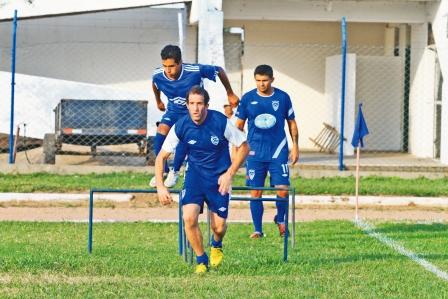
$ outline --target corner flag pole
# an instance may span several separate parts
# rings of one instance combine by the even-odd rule
[[[357,221],[359,218],[358,212],[359,204],[358,198],[359,196],[359,178],[360,160],[360,146],[357,146],[356,163],[356,176],[355,195],[356,199],[355,208],[355,220]]]
[[[363,137],[369,134],[369,131],[362,112],[362,103],[359,104],[358,112],[351,144],[356,150],[356,172],[355,195],[355,220],[358,220],[359,216],[358,212],[359,210],[359,183],[360,177],[359,173],[360,167],[360,147],[364,147],[363,141]]]

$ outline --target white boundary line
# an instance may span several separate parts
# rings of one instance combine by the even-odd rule
[[[426,270],[434,274],[443,280],[448,281],[448,273],[441,270],[438,267],[424,259],[419,257],[418,255],[411,251],[407,249],[395,241],[382,234],[375,231],[375,227],[372,225],[359,219],[354,221],[355,225],[362,229],[365,233],[374,238],[403,255],[407,257],[424,268]]]

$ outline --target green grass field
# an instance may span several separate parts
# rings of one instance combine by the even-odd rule
[[[149,174],[139,173],[118,172],[107,174],[63,175],[45,173],[25,174],[0,174],[0,192],[87,192],[91,187],[102,188],[148,188]],[[428,196],[448,196],[448,178],[434,179],[421,178],[413,179],[405,179],[394,177],[384,177],[372,176],[361,178],[361,182],[360,195],[367,195]],[[337,195],[354,195],[355,191],[355,179],[352,177],[340,177],[318,178],[314,179],[298,177],[291,178],[291,185],[296,188],[297,194],[312,195],[322,195],[326,194]],[[245,177],[240,175],[235,178],[234,182],[234,186],[245,186]],[[181,180],[176,187],[180,188],[183,180]]]
[[[444,281],[365,233],[349,221],[318,221],[298,224],[298,248],[291,250],[288,263],[282,263],[282,244],[273,225],[266,225],[267,238],[260,240],[250,240],[251,225],[245,224],[230,224],[224,244],[226,257],[222,268],[199,277],[192,273],[193,269],[178,256],[176,224],[133,223],[95,224],[93,254],[89,256],[86,249],[87,225],[71,223],[40,223],[0,222],[1,239],[0,254],[0,297],[38,298],[47,297],[108,298],[112,297],[169,298],[297,298],[310,297],[333,298],[444,298],[448,297],[448,281]],[[377,231],[393,239],[435,265],[443,271],[448,272],[448,226],[444,224],[376,223]]]

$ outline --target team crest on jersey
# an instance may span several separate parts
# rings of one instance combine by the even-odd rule
[[[216,136],[211,136],[211,140],[212,144],[216,146],[216,144],[217,146],[219,142],[219,138]]]
[[[279,101],[272,101],[272,106],[275,112],[276,111],[277,111],[279,107]]]
[[[252,101],[251,104],[253,105],[258,104],[258,101]]]
[[[253,180],[253,179],[255,175],[255,170],[251,169],[248,171],[249,179],[252,180]]]
[[[188,141],[188,144],[193,145],[197,143],[197,141],[192,139],[193,140]]]

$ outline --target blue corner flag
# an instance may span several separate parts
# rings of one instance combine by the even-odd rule
[[[353,147],[357,147],[360,145],[362,147],[364,146],[363,142],[363,138],[367,135],[369,134],[368,128],[362,112],[362,104],[359,104],[358,114],[357,117],[354,130],[352,141],[351,143]]]

